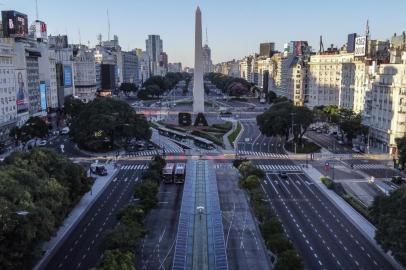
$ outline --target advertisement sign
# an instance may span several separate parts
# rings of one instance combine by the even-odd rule
[[[366,55],[367,41],[367,37],[363,36],[365,37],[357,37],[355,40],[355,45],[354,56],[364,56]]]
[[[59,49],[68,48],[68,39],[66,35],[60,35],[56,36],[50,36],[49,39],[49,45],[52,47],[58,48]]]
[[[41,81],[39,86],[40,98],[41,106],[41,110],[44,111],[47,109],[46,94],[46,86],[45,81]]]
[[[16,97],[17,113],[23,113],[28,111],[28,106],[29,106],[28,102],[28,98],[27,81],[26,70],[16,70],[16,87],[17,93]]]
[[[24,14],[16,11],[10,10],[12,11],[2,11],[3,36],[9,38],[25,38],[28,34],[28,19],[27,15]]]
[[[40,39],[46,39],[47,37],[47,27],[46,23],[37,20],[36,22],[35,20],[35,38]]]
[[[72,85],[72,70],[71,66],[64,66],[63,71],[64,69],[64,86],[67,87],[71,87]]]

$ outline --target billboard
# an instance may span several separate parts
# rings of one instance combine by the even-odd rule
[[[363,36],[364,37],[357,37],[355,40],[355,45],[354,56],[364,56],[366,55],[367,43],[367,37]]]
[[[28,106],[29,106],[28,102],[28,98],[27,81],[26,70],[16,70],[16,87],[17,93],[16,97],[17,113],[23,113],[28,111]]]
[[[27,37],[28,33],[28,19],[27,15],[24,14],[13,10],[9,11],[2,11],[2,20],[3,32],[3,36],[7,38],[23,38]]]
[[[49,36],[49,40],[48,42],[50,46],[58,49],[68,48],[68,37],[65,35],[59,35],[57,36]]]
[[[45,81],[41,81],[39,87],[40,97],[41,107],[41,111],[45,111],[47,109],[46,92],[46,85]]]
[[[63,69],[64,85],[66,87],[72,87],[72,67],[70,66],[64,66]]]
[[[36,20],[35,23],[35,38],[40,39],[47,39],[47,27],[46,23],[45,23],[41,21]]]

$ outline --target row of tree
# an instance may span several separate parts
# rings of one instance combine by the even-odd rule
[[[0,164],[0,269],[32,269],[34,262],[42,255],[41,244],[49,239],[61,224],[72,208],[84,194],[89,191],[93,182],[92,178],[87,177],[86,173],[81,166],[74,164],[67,158],[49,149],[35,149],[26,153],[14,152]]]
[[[368,129],[361,122],[361,116],[348,109],[343,108],[339,108],[336,106],[322,106],[316,107],[312,110],[304,106],[296,106],[290,101],[285,98],[278,97],[273,99],[273,105],[266,111],[262,114],[257,116],[257,123],[262,133],[267,136],[284,136],[287,140],[293,133],[293,140],[302,145],[304,135],[311,124],[316,121],[327,122],[338,126],[338,127],[346,137],[349,144],[351,144],[353,138],[361,134],[367,135]]]
[[[219,73],[209,73],[205,74],[205,80],[209,80],[212,83],[226,95],[239,97],[245,95],[249,95],[253,92],[251,90],[254,85],[242,78],[236,78],[232,77]]]
[[[175,87],[177,83],[183,80],[190,82],[191,74],[183,72],[179,73],[168,72],[165,76],[153,76],[147,79],[142,85],[142,89],[138,91],[138,98],[143,99],[154,98],[158,98],[164,94],[167,91]]]
[[[82,148],[93,151],[106,151],[118,148],[124,145],[133,139],[142,140],[149,140],[151,136],[151,131],[147,121],[143,115],[136,114],[135,110],[126,102],[114,98],[106,97],[99,97],[88,103],[84,103],[79,100],[69,96],[65,101],[65,111],[69,118],[70,126],[70,135],[77,144]]]
[[[250,201],[256,217],[259,223],[261,233],[267,247],[276,257],[276,264],[274,265],[274,269],[279,270],[289,269],[290,270],[299,270],[304,269],[302,259],[300,258],[291,241],[285,237],[282,225],[270,206],[266,201],[260,188],[260,183],[259,179],[264,177],[264,172],[252,165],[252,163],[244,159],[242,160],[235,160],[233,164],[239,171],[241,175],[240,184],[248,193],[250,197]]]
[[[157,195],[160,182],[162,178],[162,170],[165,165],[165,160],[157,155],[150,163],[148,170],[143,174],[141,183],[134,189],[134,197],[138,199],[137,205],[129,205],[124,208],[118,213],[117,217],[119,224],[115,229],[107,232],[100,247],[103,251],[103,257],[96,269],[101,270],[124,269],[135,270],[134,262],[135,260],[135,249],[147,232],[147,230],[144,226],[144,220],[146,216],[157,204]]]

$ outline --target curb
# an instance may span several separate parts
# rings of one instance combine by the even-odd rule
[[[94,199],[87,205],[85,209],[79,216],[71,225],[69,229],[65,232],[61,238],[54,247],[53,247],[46,251],[42,257],[33,268],[33,270],[42,270],[46,265],[52,257],[58,250],[63,243],[70,234],[76,227],[78,224],[87,213],[89,210],[94,204],[109,185],[119,171],[119,168],[116,168],[111,176],[107,181],[107,182],[104,186],[98,193]]]

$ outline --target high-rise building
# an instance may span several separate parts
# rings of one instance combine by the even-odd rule
[[[164,69],[167,70],[168,68],[168,56],[166,52],[162,52],[161,54],[160,52],[159,61],[159,67]]]
[[[213,68],[213,66],[211,58],[211,50],[207,43],[205,44],[202,49],[203,55],[203,67],[204,73],[207,73],[212,72]]]
[[[160,56],[163,51],[163,42],[160,37],[159,35],[149,35],[147,40],[146,41],[146,51],[149,57],[150,66],[152,73],[152,74],[157,75],[158,71],[159,61]]]
[[[122,56],[123,60],[122,59],[123,67],[122,71],[123,79],[123,83],[133,83],[138,85],[140,83],[139,74],[139,64],[138,57],[135,51],[132,51],[128,52],[122,52]]]
[[[266,42],[268,43],[260,43],[260,56],[265,57],[271,57],[273,53],[275,50],[275,43],[271,42]]]
[[[180,63],[169,63],[168,66],[168,72],[180,72],[184,71],[182,69],[182,63],[178,62]]]
[[[75,96],[84,102],[88,102],[93,100],[96,96],[96,90],[97,92],[96,83],[96,69],[95,60],[93,52],[84,46],[79,46],[75,51],[73,63],[74,84],[75,88]]]
[[[25,108],[28,110],[27,92],[24,78],[22,73],[15,73],[15,64],[14,57],[15,53],[14,48],[14,43],[13,39],[5,38],[0,38],[0,70],[4,71],[0,73],[0,80],[1,84],[0,91],[0,142],[5,143],[9,138],[9,130],[16,125],[17,121],[18,107],[20,103],[20,109]]]

